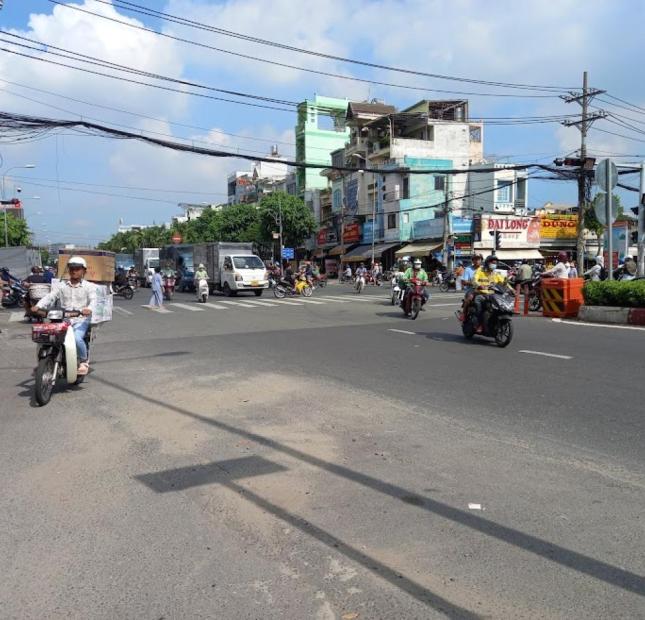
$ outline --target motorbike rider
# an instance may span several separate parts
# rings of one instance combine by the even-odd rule
[[[411,288],[409,285],[412,279],[418,280],[425,284],[423,288],[423,292],[424,302],[427,302],[429,298],[429,293],[427,288],[428,276],[422,266],[422,262],[420,258],[415,258],[412,266],[407,268],[407,269],[401,278],[402,283],[405,288],[403,302],[405,305],[407,296],[410,294]]]
[[[95,285],[84,279],[87,268],[86,260],[79,256],[72,256],[67,263],[67,267],[69,274],[69,280],[62,280],[59,286],[44,297],[32,308],[32,312],[44,314],[46,309],[57,302],[65,312],[80,311],[80,316],[71,319],[71,326],[74,332],[79,365],[78,370],[78,375],[85,375],[89,372],[88,355],[87,347],[84,338],[90,326],[91,317],[97,298]]]
[[[483,256],[477,252],[472,258],[472,264],[465,268],[462,278],[462,284],[465,290],[465,295],[463,300],[462,309],[463,316],[466,316],[468,308],[474,297],[474,286],[473,281],[475,273],[481,266],[483,260]]]
[[[195,273],[194,278],[195,285],[198,286],[199,282],[199,280],[203,279],[208,280],[208,274],[206,269],[204,265],[200,263]]]
[[[502,285],[506,282],[503,275],[496,272],[497,264],[497,258],[493,255],[489,255],[485,260],[483,266],[478,268],[473,277],[474,298],[472,302],[475,307],[475,312],[478,324],[477,330],[481,332],[484,307],[486,296],[492,294],[491,285]]]

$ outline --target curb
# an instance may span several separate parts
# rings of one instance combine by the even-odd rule
[[[645,326],[645,308],[639,308],[600,306],[581,306],[578,315],[578,319],[582,321],[641,326]]]

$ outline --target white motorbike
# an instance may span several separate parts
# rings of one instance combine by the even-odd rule
[[[355,288],[356,292],[360,294],[365,287],[366,281],[366,279],[364,275],[357,275],[355,281]]]
[[[206,303],[208,299],[209,293],[209,288],[207,280],[204,278],[200,278],[197,282],[196,290],[197,292],[197,299],[199,302]]]
[[[401,303],[403,295],[403,289],[399,286],[398,279],[395,275],[391,280],[391,303],[393,306],[398,305]]]

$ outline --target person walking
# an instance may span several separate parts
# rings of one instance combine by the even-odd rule
[[[575,260],[570,260],[570,265],[568,277],[571,278],[578,278],[578,272]]]
[[[149,302],[149,306],[154,307],[162,307],[163,303],[163,283],[161,275],[161,268],[158,266],[154,268],[154,273],[152,277],[151,284],[152,294]]]

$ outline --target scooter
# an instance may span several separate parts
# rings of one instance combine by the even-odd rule
[[[3,287],[2,306],[9,307],[24,306],[24,302],[27,296],[27,289],[20,284],[12,281],[9,285]]]
[[[167,301],[171,301],[173,297],[175,289],[176,283],[176,279],[174,275],[165,275],[163,281],[164,293],[164,297]]]
[[[513,334],[512,316],[514,309],[514,294],[508,289],[498,285],[491,286],[492,293],[484,295],[484,307],[480,331],[477,327],[478,321],[474,303],[469,303],[465,317],[461,311],[457,316],[462,325],[462,331],[465,339],[471,339],[477,334],[485,337],[494,338],[497,345],[502,348],[506,347],[511,342]]]
[[[364,290],[366,283],[366,279],[364,275],[357,275],[355,281],[355,289],[358,294],[359,294]]]
[[[114,295],[122,297],[127,300],[132,300],[134,293],[134,289],[130,283],[122,284],[117,284],[115,283],[112,288]]]
[[[206,303],[208,299],[209,293],[209,288],[207,280],[204,277],[198,280],[196,288],[197,294],[197,300],[202,303]]]
[[[392,277],[391,282],[391,304],[394,306],[400,304],[402,297],[402,290],[398,283],[398,279],[396,277]]]
[[[414,321],[418,316],[418,315],[426,301],[424,294],[424,290],[425,283],[415,278],[411,280],[407,294],[404,295],[401,306],[406,317],[411,317]]]
[[[35,399],[40,406],[44,406],[49,402],[56,382],[60,377],[64,377],[68,385],[78,385],[84,380],[85,375],[78,375],[78,365],[76,343],[70,319],[80,316],[81,312],[75,311],[50,310],[47,314],[47,322],[32,325],[32,341],[39,345],[38,352],[38,363],[35,373]],[[88,348],[88,362],[89,356],[92,326],[87,331],[84,339]]]

